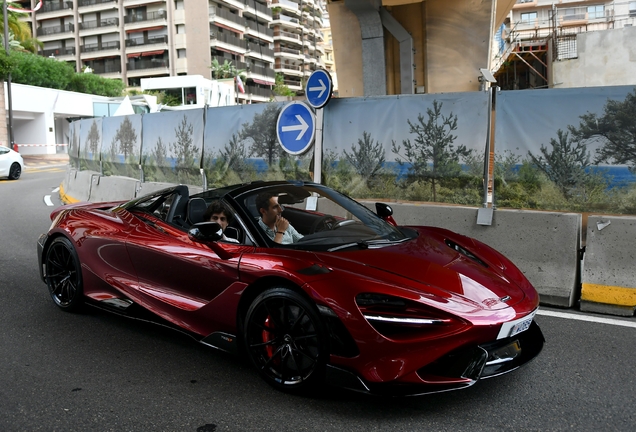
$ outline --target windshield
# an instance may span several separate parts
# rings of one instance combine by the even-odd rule
[[[267,208],[263,207],[263,195],[276,198],[271,207],[273,214],[272,218],[284,217],[295,232],[287,245],[298,248],[339,250],[348,247],[379,247],[403,241],[409,238],[396,227],[386,222],[363,205],[331,189],[315,184],[286,184],[270,185],[244,192],[234,198],[245,210],[251,216],[258,227],[273,240],[275,227],[268,229]]]

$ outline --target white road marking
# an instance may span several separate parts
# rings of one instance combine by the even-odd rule
[[[537,315],[549,316],[554,317],[575,320],[581,321],[590,322],[620,326],[627,327],[636,328],[636,322],[625,321],[616,319],[606,318],[591,316],[568,313],[553,311],[538,309]]]
[[[51,193],[55,193],[59,192],[59,187],[57,187],[51,191],[53,192]]]
[[[49,195],[45,195],[44,197],[44,201],[47,206],[52,206],[54,205],[52,201],[51,200],[51,196]]]

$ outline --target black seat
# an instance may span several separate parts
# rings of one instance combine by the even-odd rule
[[[207,209],[207,204],[203,198],[198,197],[190,199],[188,203],[187,214],[187,220],[189,224],[193,225],[200,222],[204,222],[204,215]]]

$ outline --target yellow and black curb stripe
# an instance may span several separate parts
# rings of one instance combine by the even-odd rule
[[[623,287],[586,283],[582,283],[581,300],[585,301],[610,305],[629,307],[636,307],[636,287]]]

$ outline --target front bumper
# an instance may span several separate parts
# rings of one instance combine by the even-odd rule
[[[327,371],[327,379],[331,384],[356,391],[373,394],[392,396],[413,396],[462,389],[474,385],[479,379],[492,377],[504,374],[514,370],[534,359],[542,350],[545,340],[539,327],[534,320],[528,330],[511,337],[476,346],[460,348],[447,354],[436,361],[418,370],[417,374],[424,383],[413,384],[399,383],[368,383],[355,374],[337,367],[330,366]]]

